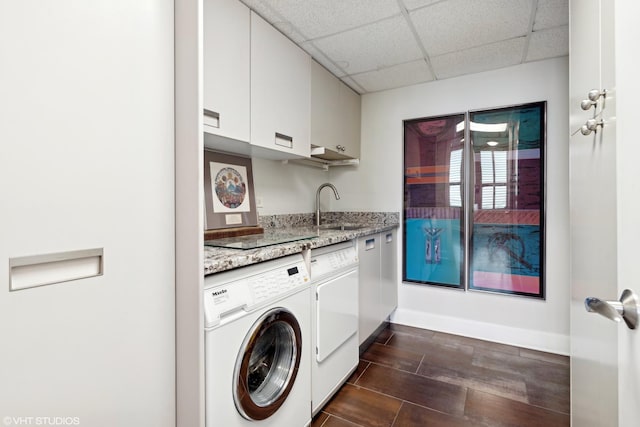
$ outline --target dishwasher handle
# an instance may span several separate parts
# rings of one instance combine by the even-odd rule
[[[365,241],[365,251],[367,251],[372,250],[376,248],[376,239],[374,236],[373,238],[367,239]]]

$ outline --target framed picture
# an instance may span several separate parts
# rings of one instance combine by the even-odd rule
[[[469,251],[469,289],[473,289],[542,298],[545,296],[544,270],[545,248],[545,167],[546,129],[546,101],[486,110],[470,111],[469,116],[471,125],[470,138],[473,174],[475,179],[471,188],[473,207],[471,218],[471,239]]]
[[[545,299],[545,191],[546,101],[512,106],[471,111],[464,113],[404,120],[404,201],[403,282],[500,293]]]
[[[256,208],[251,159],[242,157],[205,150],[204,155],[205,222],[205,229],[209,230],[235,227],[256,226],[258,222]]]
[[[404,254],[403,281],[456,288],[464,288],[464,241],[465,237],[464,218],[465,201],[463,191],[465,177],[463,164],[464,132],[465,113],[425,118],[404,121]]]

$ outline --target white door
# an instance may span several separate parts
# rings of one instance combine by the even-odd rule
[[[64,1],[0,1],[0,425],[165,426],[175,426],[175,368],[174,119],[173,0],[133,1],[126,0]],[[9,282],[19,275],[8,261],[36,255],[76,252],[87,249],[103,249],[103,275],[10,292]],[[44,283],[59,273],[53,264],[41,264]],[[81,276],[75,262],[66,263],[65,275]]]
[[[572,425],[582,427],[637,426],[640,415],[640,330],[629,330],[624,323],[616,323],[594,313],[586,313],[584,299],[589,296],[616,301],[625,288],[640,291],[637,275],[637,248],[640,241],[640,225],[637,214],[640,209],[638,182],[640,178],[640,149],[634,127],[640,111],[633,103],[640,95],[634,54],[640,33],[634,21],[640,12],[640,6],[633,1],[589,0],[573,1],[570,6],[570,130],[575,131],[596,113],[596,120],[604,119],[604,126],[588,136],[578,132],[570,138],[571,247],[571,361]],[[607,89],[606,98],[600,97],[598,104],[585,111],[580,106],[591,89]]]

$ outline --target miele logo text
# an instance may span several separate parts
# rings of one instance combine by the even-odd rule
[[[212,292],[212,296],[216,297],[227,293],[227,289],[222,289],[220,290],[214,291]]]

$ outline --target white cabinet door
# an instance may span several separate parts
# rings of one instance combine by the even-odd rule
[[[338,135],[338,131],[336,124],[338,117],[338,113],[336,106],[339,96],[340,89],[338,79],[327,70],[315,61],[311,61],[311,144],[320,147],[330,147],[334,150],[337,143]]]
[[[322,362],[347,341],[352,336],[358,331],[358,294],[359,274],[357,270],[353,270],[340,276],[318,285],[316,290],[317,306],[316,333],[317,345],[315,350],[317,362]]]
[[[251,144],[277,151],[279,154],[273,156],[280,158],[308,157],[310,153],[310,56],[252,11],[251,13]]]
[[[359,94],[355,92],[345,84],[340,81],[339,94],[339,100],[338,105],[340,121],[338,127],[340,136],[340,144],[346,149],[341,153],[352,158],[360,158],[361,118],[361,98]]]
[[[204,72],[204,128],[205,132],[247,142],[250,140],[250,10],[238,0],[205,0],[203,7],[203,29],[204,37],[203,50]]]
[[[362,344],[376,330],[380,323],[380,245],[379,234],[372,235],[358,238],[359,272],[359,344]]]
[[[315,61],[312,61],[311,70],[311,142],[312,146],[325,148],[324,153],[316,156],[329,160],[338,160],[348,158],[358,158],[360,153],[360,130],[361,120],[360,95],[355,92]]]
[[[382,322],[394,311],[397,306],[398,299],[397,278],[397,241],[396,237],[397,233],[395,229],[384,232],[380,234],[380,243],[381,249],[380,258],[380,284],[381,288],[380,293],[380,318]]]
[[[46,0],[0,2],[0,206],[0,338],[0,412],[8,426],[10,417],[57,416],[83,426],[175,426],[176,415],[174,129],[174,1],[95,0],[52,3]],[[9,292],[10,259],[34,255],[71,252],[93,248],[103,248],[103,275]],[[41,279],[46,282],[56,270],[52,265]]]

